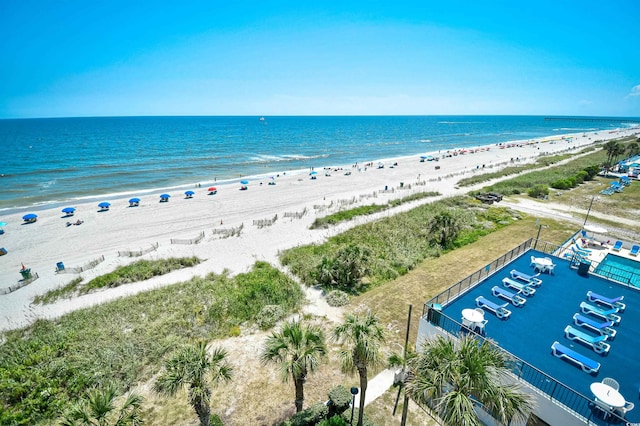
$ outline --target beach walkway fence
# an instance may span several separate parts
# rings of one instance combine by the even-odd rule
[[[308,213],[308,211],[306,207],[300,212],[285,212],[284,215],[285,218],[300,219]]]
[[[273,218],[269,219],[267,219],[253,220],[253,225],[257,226],[258,228],[262,228],[267,226],[271,226],[277,221],[278,217],[277,213]]]
[[[373,193],[360,194],[359,197],[360,200],[364,199],[377,198],[377,192],[373,192]]]
[[[64,267],[64,269],[56,268],[56,273],[80,273],[93,268],[105,260],[104,254],[97,259],[93,260],[82,266],[78,267]]]
[[[39,278],[38,274],[34,272],[32,272],[30,278],[21,280],[16,284],[8,287],[2,288],[0,288],[0,295],[8,294],[26,286]]]
[[[213,232],[212,230],[214,236],[220,236],[220,238],[239,237],[241,234],[244,226],[242,223],[239,227],[229,228],[213,229]]]
[[[158,243],[154,243],[150,248],[137,251],[118,251],[118,256],[123,257],[139,257],[145,254],[149,253],[158,249],[159,245]]]
[[[186,245],[197,244],[203,240],[205,236],[205,232],[203,230],[197,237],[190,239],[171,239],[170,242],[172,244],[182,244]]]
[[[317,212],[321,212],[332,208],[334,204],[332,200],[331,203],[327,205],[323,204],[315,205],[313,207]]]

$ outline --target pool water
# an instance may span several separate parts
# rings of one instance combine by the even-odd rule
[[[627,258],[615,255],[610,253],[606,255],[597,267],[594,272],[600,275],[620,282],[632,285],[636,287],[640,287],[640,262]]]

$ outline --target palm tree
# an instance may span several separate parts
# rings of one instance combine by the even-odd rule
[[[279,366],[282,381],[286,383],[291,376],[295,386],[295,402],[296,412],[302,411],[304,399],[304,386],[307,374],[316,371],[320,363],[321,358],[326,354],[326,349],[324,333],[318,326],[304,324],[299,321],[292,321],[285,324],[280,331],[274,332],[267,339],[261,357],[262,362],[266,364],[273,363]]]
[[[80,425],[103,426],[129,426],[142,425],[141,412],[142,397],[135,393],[130,393],[126,398],[120,407],[116,410],[115,400],[119,395],[116,388],[113,384],[109,384],[103,389],[95,388],[87,392],[87,398],[78,404],[75,404],[64,417],[61,423],[62,426],[75,426]]]
[[[334,328],[333,339],[346,344],[351,348],[340,352],[343,372],[352,373],[357,370],[360,381],[360,401],[358,415],[358,426],[362,426],[364,409],[368,378],[368,367],[375,368],[384,364],[380,349],[386,338],[384,330],[377,316],[368,311],[366,314],[360,316],[351,314],[347,315],[343,323]]]
[[[457,344],[453,339],[439,336],[426,342],[424,348],[412,362],[411,368],[412,372],[407,385],[407,391],[416,402],[431,406],[446,424],[465,426],[481,425],[474,408],[478,402],[502,424],[525,422],[534,408],[533,398],[523,390],[510,376],[510,359],[507,353],[485,340],[481,342],[470,336],[461,337]]]
[[[447,209],[439,212],[433,216],[427,225],[427,232],[433,235],[433,239],[444,249],[449,248],[458,236],[461,231],[464,227],[467,220],[464,213],[460,210],[454,209]]]
[[[215,348],[210,356],[208,352],[206,342],[201,341],[195,344],[186,345],[181,348],[165,363],[165,370],[157,379],[154,385],[154,390],[159,393],[167,395],[175,395],[178,390],[184,387],[188,387],[188,399],[196,412],[202,426],[210,426],[210,401],[211,395],[210,384],[216,385],[232,379],[233,369],[226,361],[227,353],[223,348]]]
[[[630,157],[631,157],[639,153],[640,153],[640,139],[637,140],[639,141],[629,143],[626,148],[626,154]]]

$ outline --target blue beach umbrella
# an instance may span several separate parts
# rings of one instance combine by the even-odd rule
[[[98,204],[98,208],[99,207],[103,209],[108,209],[110,207],[110,203],[106,202],[102,202]]]
[[[249,182],[246,180],[242,180],[240,183],[243,185],[247,185]]]
[[[0,222],[0,234],[3,234],[4,232],[5,231],[1,228],[7,225],[7,223],[5,222]]]
[[[164,193],[166,194],[162,194],[161,193],[160,198],[164,199],[165,198],[170,198],[170,194],[168,194]]]
[[[310,175],[317,175],[317,172],[316,171],[312,171],[311,173],[310,171]]]
[[[62,209],[62,212],[67,214],[70,215],[74,213],[76,209],[73,207],[66,207]]]
[[[135,206],[136,206],[140,203],[140,199],[138,198],[132,198],[129,200],[130,206],[130,207]]]
[[[23,220],[26,222],[30,223],[31,222],[35,222],[37,219],[37,215],[32,213],[31,213],[23,216]]]
[[[193,191],[189,190],[185,192],[185,195],[188,196],[192,196],[196,193]]]

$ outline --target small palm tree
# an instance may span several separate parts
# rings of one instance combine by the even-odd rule
[[[465,426],[477,426],[481,425],[474,408],[477,403],[481,404],[502,424],[525,422],[534,408],[534,401],[510,376],[510,359],[508,354],[485,340],[481,342],[474,338],[467,336],[461,337],[458,344],[452,339],[438,336],[426,343],[424,349],[411,363],[412,372],[407,387],[407,392],[416,402],[432,406],[446,424]]]
[[[119,394],[116,388],[113,384],[109,384],[103,389],[95,388],[87,392],[87,398],[81,402],[74,405],[64,417],[61,423],[62,426],[75,426],[79,425],[102,426],[129,426],[142,425],[141,412],[142,397],[135,393],[130,393],[123,402],[120,407],[116,409],[115,401]]]
[[[295,387],[295,402],[296,412],[300,412],[303,408],[304,396],[304,385],[308,373],[316,371],[320,363],[321,358],[327,353],[324,334],[318,326],[304,324],[299,321],[292,321],[285,324],[280,331],[274,332],[267,339],[261,357],[263,364],[273,363],[279,366],[282,381],[286,383],[292,377]]]
[[[360,382],[360,399],[358,415],[358,426],[362,426],[368,378],[368,371],[369,367],[375,368],[381,366],[384,362],[381,352],[381,346],[386,340],[384,329],[381,325],[377,316],[368,311],[366,314],[360,316],[351,314],[347,315],[343,323],[336,327],[333,334],[334,340],[347,344],[349,348],[340,352],[343,372],[352,373],[358,371]]]
[[[165,363],[165,371],[159,376],[154,385],[154,390],[159,393],[167,395],[175,395],[178,390],[184,387],[188,387],[188,399],[196,412],[202,426],[210,426],[210,403],[211,395],[210,384],[216,385],[232,379],[233,369],[226,361],[227,353],[224,349],[220,348],[213,350],[212,354],[208,355],[206,342],[201,341],[195,344],[186,345],[179,349],[176,354]]]

